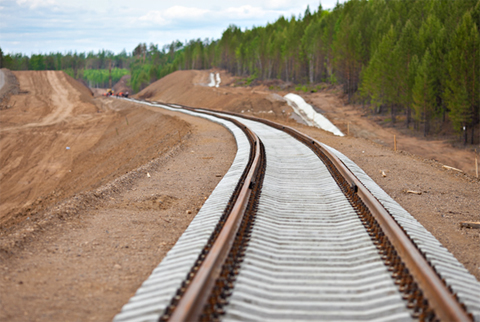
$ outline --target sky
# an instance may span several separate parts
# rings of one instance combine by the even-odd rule
[[[97,52],[103,49],[118,53],[125,49],[128,54],[140,43],[155,44],[161,48],[175,40],[183,42],[193,39],[219,39],[224,31],[231,23],[243,29],[255,26],[264,26],[268,23],[276,21],[282,15],[286,17],[303,15],[308,5],[312,13],[317,10],[321,2],[323,9],[332,9],[338,0],[248,0],[242,1],[228,0],[176,0],[172,1],[132,0],[0,0],[0,47],[4,53],[43,54],[53,52]],[[346,0],[339,0],[340,4]]]

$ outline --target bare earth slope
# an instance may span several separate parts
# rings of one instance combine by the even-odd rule
[[[306,100],[311,104],[320,108],[326,116],[334,122],[342,131],[347,132],[347,123],[349,123],[349,130],[352,136],[364,138],[379,144],[393,149],[394,145],[394,134],[397,139],[397,148],[422,157],[426,159],[436,160],[443,164],[460,169],[471,175],[475,175],[475,153],[468,149],[461,149],[452,147],[450,143],[440,140],[431,139],[427,140],[415,137],[404,135],[398,130],[394,128],[383,127],[365,116],[365,112],[360,108],[349,105],[345,105],[335,94],[330,91],[326,91],[313,94],[306,94]],[[478,155],[480,155],[480,147],[477,147]]]
[[[231,164],[236,150],[233,138],[224,128],[207,121],[112,98],[92,98],[89,90],[61,72],[14,72],[20,84],[20,92],[2,103],[13,107],[0,110],[0,291],[0,321],[110,321],[176,241]],[[478,230],[459,229],[459,221],[480,221],[480,182],[473,177],[442,169],[441,164],[423,156],[401,151],[396,153],[386,144],[373,140],[381,136],[367,121],[355,123],[352,131],[357,137],[339,138],[319,130],[298,124],[288,116],[291,110],[279,96],[263,87],[249,88],[236,88],[228,86],[231,80],[228,74],[221,72],[222,83],[219,88],[208,88],[209,71],[184,71],[171,74],[146,88],[138,96],[151,100],[234,111],[269,118],[295,127],[344,153],[356,162],[394,198],[434,234],[476,277],[480,278],[480,235]],[[349,111],[342,109],[339,99],[325,92],[305,97],[332,115],[335,125],[345,126]],[[422,195],[406,194],[405,190],[420,190]]]
[[[174,118],[161,119],[153,113],[153,118],[148,117],[150,113],[115,105],[112,101],[94,101],[88,89],[78,83],[62,72],[46,71],[48,72],[15,72],[24,94],[12,96],[9,104],[16,107],[1,112],[0,117],[0,179],[1,198],[0,207],[0,224],[4,228],[27,217],[30,211],[38,205],[49,204],[95,184],[101,178],[111,179],[120,174],[119,170],[122,166],[127,170],[138,167],[151,157],[139,158],[131,154],[134,149],[151,150],[150,155],[156,155],[155,144],[149,141],[154,134],[153,130],[160,128],[168,129],[186,126]],[[98,145],[108,141],[109,148],[102,150]],[[84,174],[88,169],[88,177]]]
[[[153,101],[166,102],[173,102],[194,107],[200,107],[238,112],[250,113],[258,115],[268,114],[267,117],[282,116],[282,111],[290,110],[281,97],[276,94],[263,90],[241,87],[234,87],[228,86],[232,78],[226,72],[220,72],[222,82],[220,88],[208,87],[209,79],[209,72],[203,71],[189,70],[187,71],[177,71],[163,78],[152,84],[136,95],[136,97]]]

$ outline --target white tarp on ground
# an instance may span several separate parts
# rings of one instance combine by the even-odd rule
[[[219,87],[219,86],[221,82],[220,74],[218,73],[217,72],[215,76],[215,73],[210,73],[210,83],[207,85],[210,87]]]
[[[310,126],[314,126],[320,128],[324,130],[332,133],[338,136],[344,136],[344,134],[334,125],[325,117],[321,114],[316,112],[311,105],[305,102],[301,96],[291,93],[284,96],[287,102],[300,117]]]
[[[214,73],[210,73],[210,84],[209,82],[208,86],[211,87],[215,86],[215,80]]]

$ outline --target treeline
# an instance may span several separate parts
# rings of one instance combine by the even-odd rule
[[[185,47],[181,42],[175,41],[160,49],[155,44],[139,44],[131,53],[127,53],[125,50],[118,54],[105,50],[96,52],[82,53],[72,52],[64,53],[34,54],[30,56],[22,54],[10,54],[4,55],[0,47],[0,68],[7,68],[11,70],[62,70],[76,79],[81,79],[91,87],[109,87],[117,82],[124,75],[131,74],[130,85],[136,93],[154,81],[178,69],[185,69],[181,66],[176,64],[177,68],[171,67],[177,52]]]
[[[176,41],[160,49],[155,45],[139,44],[132,53],[115,55],[109,52],[83,54],[51,55],[14,58],[0,59],[7,68],[16,69],[63,69],[70,68],[78,79],[80,69],[107,69],[106,62],[111,61],[113,67],[130,69],[131,79],[130,84],[135,92],[144,88],[154,81],[176,70],[222,68],[236,75],[261,79],[277,78],[297,84],[326,82],[341,85],[348,100],[371,109],[375,113],[389,113],[392,123],[404,120],[406,126],[422,132],[425,136],[452,128],[463,135],[464,142],[478,143],[478,136],[474,133],[480,122],[480,0],[350,0],[330,10],[323,10],[321,6],[312,13],[308,7],[302,16],[281,17],[273,23],[245,30],[233,25],[226,29],[219,40],[192,40],[186,44]]]
[[[302,17],[280,18],[274,23],[244,31],[234,26],[227,29],[219,41],[210,43],[193,42],[186,47],[172,67],[186,68],[221,67],[236,75],[252,75],[261,79],[278,78],[288,82],[301,83],[330,82],[342,84],[349,101],[363,104],[377,113],[390,113],[392,123],[400,116],[410,126],[426,135],[437,132],[446,127],[452,127],[463,135],[464,142],[479,143],[474,130],[480,122],[480,0],[474,0],[351,0],[329,11],[319,9],[312,14],[308,8]]]
[[[73,68],[69,68],[64,70],[67,74],[74,78],[83,80],[90,88],[110,88],[122,78],[122,76],[130,74],[128,69],[115,68],[109,69],[84,69],[78,70],[76,76]]]
[[[186,69],[173,62],[177,57],[179,52],[184,50],[184,45],[179,41],[175,41],[170,44],[164,46],[160,50],[157,45],[151,44],[147,47],[146,43],[140,44],[133,50],[132,55],[133,60],[130,66],[130,72],[131,74],[130,85],[135,93],[147,87],[151,83],[179,69]]]
[[[119,54],[115,54],[110,51],[102,50],[98,52],[81,53],[71,52],[65,53],[33,54],[29,56],[22,54],[10,54],[4,55],[0,47],[0,68],[7,68],[11,70],[62,70],[74,78],[83,80],[91,87],[108,87],[110,80],[110,69],[113,85],[124,75],[129,73],[128,69],[133,60],[132,56],[123,51]]]

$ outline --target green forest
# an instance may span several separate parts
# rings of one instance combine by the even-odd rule
[[[321,5],[315,10],[308,9],[298,16],[281,17],[273,23],[245,30],[233,25],[226,29],[219,40],[192,40],[187,43],[176,41],[159,49],[157,45],[141,43],[130,53],[115,54],[104,50],[97,53],[56,53],[26,56],[21,54],[3,54],[0,49],[0,66],[15,70],[64,70],[77,79],[82,79],[91,86],[105,87],[112,67],[112,82],[127,74],[131,74],[130,85],[136,93],[152,82],[176,70],[222,68],[233,74],[253,80],[279,79],[296,84],[312,84],[325,83],[341,85],[349,102],[360,105],[374,113],[388,114],[392,123],[403,121],[406,126],[427,136],[451,128],[460,135],[464,143],[478,144],[480,116],[480,0],[350,0],[330,10],[323,10]]]

